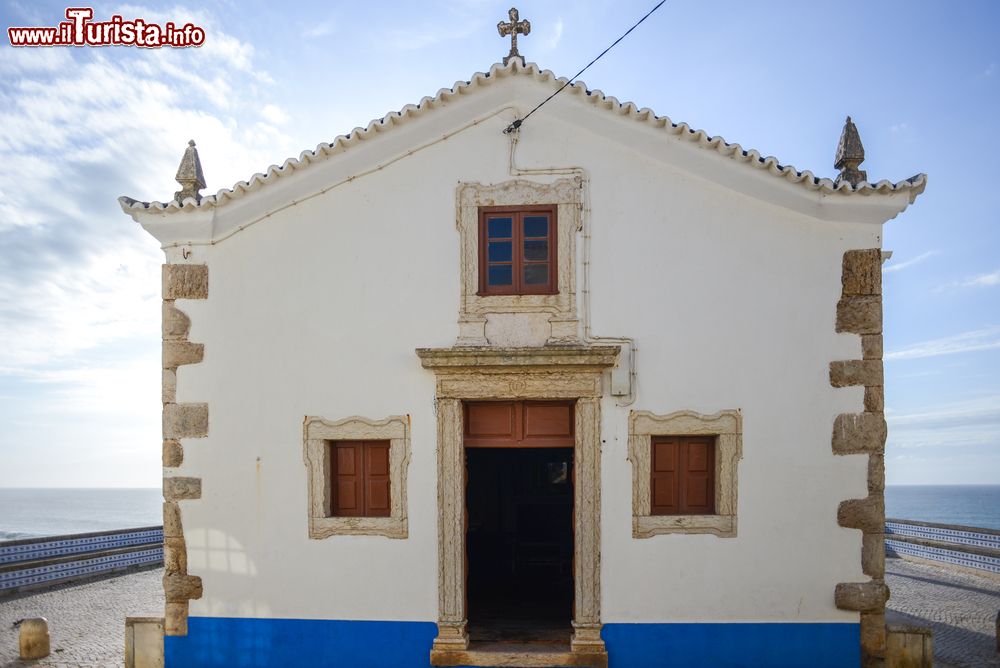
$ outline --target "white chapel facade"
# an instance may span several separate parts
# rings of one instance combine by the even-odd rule
[[[525,114],[567,82],[512,53],[505,62],[214,195],[201,196],[205,181],[193,141],[177,175],[182,188],[169,203],[119,201],[163,246],[163,409],[166,666],[351,665],[355,666],[506,665],[604,666],[833,666],[875,664],[885,651],[883,532],[882,227],[922,193],[927,178],[868,183],[858,131],[849,118],[837,154],[838,179],[818,178],[574,82],[523,121]]]

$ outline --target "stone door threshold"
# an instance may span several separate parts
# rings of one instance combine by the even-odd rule
[[[568,647],[523,643],[480,643],[472,642],[467,650],[432,650],[430,657],[432,666],[485,666],[535,668],[557,668],[570,667],[607,668],[608,662],[607,653],[571,652]]]

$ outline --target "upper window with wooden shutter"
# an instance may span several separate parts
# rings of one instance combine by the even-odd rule
[[[479,233],[479,295],[491,295],[554,294],[558,292],[557,267],[556,205],[522,207],[481,207]]]
[[[458,317],[458,346],[534,346],[579,343],[581,334],[577,302],[577,239],[583,225],[583,210],[587,185],[579,176],[545,182],[517,179],[487,184],[476,182],[459,183],[456,195],[461,290]],[[489,316],[504,313],[502,330],[486,335],[487,321],[495,325],[501,321]]]

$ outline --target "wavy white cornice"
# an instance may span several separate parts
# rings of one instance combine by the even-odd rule
[[[519,59],[511,59],[508,65],[494,64],[487,73],[476,73],[469,81],[457,82],[451,89],[441,89],[434,98],[425,97],[416,105],[408,105],[349,133],[286,160],[280,166],[271,165],[264,174],[257,173],[248,179],[198,201],[190,197],[180,202],[145,202],[122,196],[118,200],[124,212],[130,215],[143,212],[162,213],[214,209],[253,193],[287,175],[309,168],[312,164],[326,160],[374,136],[426,114],[456,98],[489,86],[501,79],[514,76],[532,77],[539,82],[561,87],[567,80],[532,63],[521,65]],[[705,131],[692,129],[687,123],[675,123],[665,116],[658,116],[648,108],[639,108],[631,102],[622,103],[598,90],[589,90],[585,83],[578,81],[567,86],[566,92],[584,97],[588,102],[608,111],[663,130],[670,135],[713,150],[720,155],[768,173],[809,190],[826,194],[855,195],[883,195],[907,193],[911,204],[926,187],[927,176],[921,173],[898,183],[882,180],[875,183],[862,182],[855,186],[847,182],[835,183],[834,179],[817,177],[810,170],[800,171],[793,166],[783,165],[773,156],[763,156],[754,149],[746,149],[719,136],[710,136]]]

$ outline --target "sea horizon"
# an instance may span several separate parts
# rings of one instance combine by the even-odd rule
[[[0,487],[0,541],[161,525],[162,521],[162,496],[160,487]],[[1000,530],[1000,484],[964,484],[906,484],[885,486],[886,518],[966,526]]]

